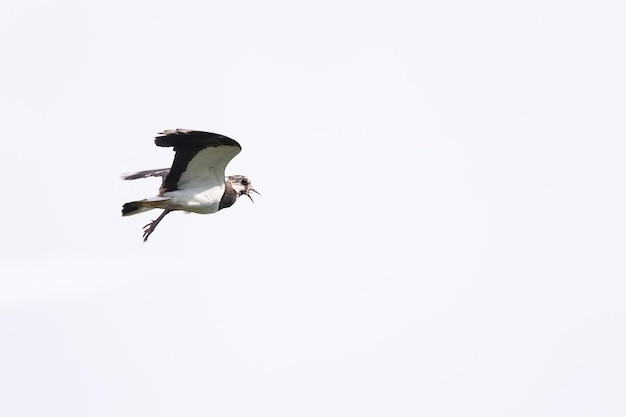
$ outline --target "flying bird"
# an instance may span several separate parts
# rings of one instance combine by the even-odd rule
[[[155,169],[123,174],[121,179],[130,180],[152,177],[162,177],[162,183],[157,196],[124,204],[122,210],[122,216],[128,216],[154,209],[164,209],[159,217],[144,226],[143,240],[145,243],[162,219],[171,211],[182,211],[203,214],[210,214],[233,205],[239,196],[245,195],[255,202],[249,194],[253,192],[259,194],[253,187],[249,179],[242,175],[225,176],[225,167],[241,150],[239,143],[232,139],[219,134],[185,129],[161,131],[154,141],[158,147],[173,147],[175,155],[171,168]]]

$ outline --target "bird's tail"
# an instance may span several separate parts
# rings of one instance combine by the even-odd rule
[[[152,199],[147,199],[125,203],[122,209],[122,216],[128,216],[138,214],[152,209],[161,208],[166,208],[169,204],[169,199],[158,197]]]

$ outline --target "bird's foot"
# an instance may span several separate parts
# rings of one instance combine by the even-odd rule
[[[144,231],[143,232],[143,241],[146,242],[148,238],[153,232],[156,228],[157,224],[160,223],[156,220],[154,220],[147,224],[143,227]]]
[[[146,242],[148,238],[155,229],[160,222],[169,212],[173,211],[172,209],[168,208],[161,213],[161,214],[158,218],[152,221],[143,227],[144,230],[143,235],[143,241]]]

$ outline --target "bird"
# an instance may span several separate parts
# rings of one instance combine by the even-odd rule
[[[143,240],[145,243],[166,215],[174,211],[181,211],[202,214],[210,214],[232,206],[242,194],[254,201],[249,193],[261,194],[252,187],[251,181],[244,175],[225,176],[225,169],[228,164],[241,150],[240,143],[226,136],[216,133],[187,129],[171,129],[158,133],[154,140],[156,146],[173,148],[175,155],[171,168],[165,168],[140,171],[122,174],[122,180],[133,180],[152,177],[162,177],[162,182],[157,196],[125,203],[122,209],[122,216],[126,217],[154,209],[164,209],[160,216],[143,227]]]

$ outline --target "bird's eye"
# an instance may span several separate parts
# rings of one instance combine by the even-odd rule
[[[241,180],[242,185],[246,185],[248,184],[248,180],[244,178],[244,179]]]

